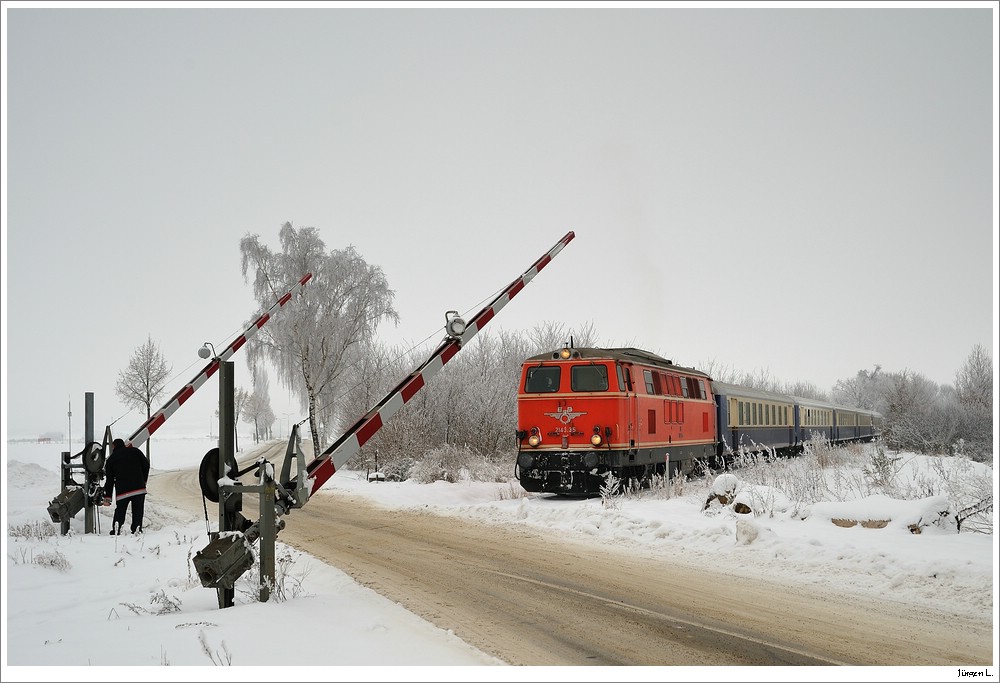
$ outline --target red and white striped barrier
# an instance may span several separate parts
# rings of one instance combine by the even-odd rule
[[[269,321],[273,313],[285,305],[296,294],[300,292],[312,277],[312,273],[306,273],[293,288],[274,303],[269,309],[259,316],[255,322],[240,335],[217,357],[212,359],[190,382],[185,385],[169,400],[165,406],[155,413],[125,442],[129,445],[139,447],[199,388],[217,371],[221,362],[227,361],[261,328]]]
[[[392,390],[371,410],[357,422],[324,452],[307,465],[308,476],[311,480],[310,495],[315,492],[341,467],[406,403],[470,340],[566,246],[576,235],[571,230],[563,238],[499,295],[471,319],[460,338],[446,338],[426,361]]]

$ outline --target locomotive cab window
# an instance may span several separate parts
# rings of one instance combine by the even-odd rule
[[[538,366],[528,368],[525,381],[525,393],[540,393],[555,392],[559,390],[560,378],[560,368],[555,366]]]
[[[607,367],[603,365],[576,365],[571,368],[571,387],[573,391],[581,392],[608,391],[608,378]]]

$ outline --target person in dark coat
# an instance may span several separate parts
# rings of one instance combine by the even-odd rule
[[[131,530],[133,534],[141,532],[144,512],[144,503],[147,491],[146,487],[150,465],[148,460],[142,451],[130,445],[126,446],[122,439],[114,439],[112,446],[112,452],[105,465],[106,481],[104,488],[104,505],[110,505],[112,490],[116,492],[116,506],[113,517],[112,535],[120,534],[125,522],[127,508],[131,505]]]

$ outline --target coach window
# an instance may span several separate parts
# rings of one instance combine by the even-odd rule
[[[608,391],[608,378],[606,365],[576,365],[571,367],[571,387],[573,391],[582,392]]]
[[[525,393],[544,393],[555,392],[559,390],[560,378],[560,368],[557,366],[537,366],[528,368],[526,375],[525,388]]]
[[[738,405],[738,425],[744,425],[744,402],[739,400]]]

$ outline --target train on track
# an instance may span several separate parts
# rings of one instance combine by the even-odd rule
[[[795,453],[808,441],[818,437],[833,443],[870,440],[878,434],[880,414],[820,401],[713,381],[708,375],[696,369],[679,366],[655,354],[635,348],[575,348],[571,345],[526,359],[522,365],[518,395],[517,457],[515,473],[524,490],[582,497],[599,493],[611,475],[622,481],[650,482],[653,477],[691,473],[698,462],[715,462],[742,449]]]

